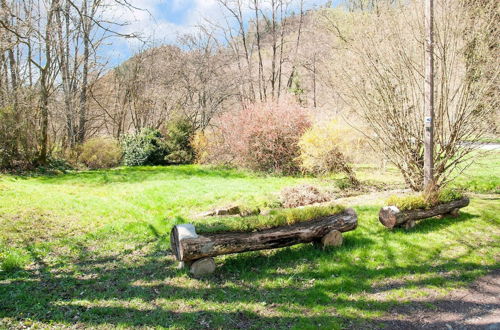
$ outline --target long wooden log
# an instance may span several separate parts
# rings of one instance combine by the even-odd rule
[[[182,225],[174,226],[171,232],[171,248],[178,261],[190,261],[197,260],[202,258],[242,252],[277,248],[289,246],[301,243],[309,243],[321,238],[333,230],[337,230],[343,232],[354,230],[357,226],[357,213],[352,209],[347,209],[341,213],[287,226],[282,226],[265,230],[253,232],[230,232],[198,235],[192,225]]]
[[[451,213],[455,210],[467,206],[470,200],[466,197],[463,198],[446,203],[440,204],[428,209],[420,209],[401,211],[396,206],[387,206],[382,208],[379,213],[379,221],[385,226],[389,228],[393,228],[404,224],[411,221],[415,221],[440,215],[443,215]]]

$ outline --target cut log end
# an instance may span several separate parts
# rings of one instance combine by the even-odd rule
[[[400,212],[398,208],[394,206],[386,206],[381,209],[379,213],[379,219],[382,224],[386,227],[390,228],[394,228],[398,223],[397,221],[397,217]]]
[[[452,210],[449,214],[449,216],[456,218],[459,217],[460,213],[460,209],[458,208],[456,208]]]
[[[195,277],[201,277],[206,276],[212,274],[215,270],[216,268],[214,259],[210,257],[206,257],[208,258],[204,258],[194,261],[190,266],[190,273]]]
[[[415,227],[416,223],[414,220],[409,220],[411,221],[408,221],[404,223],[403,222],[402,228],[407,229],[405,230],[413,229],[411,228]]]

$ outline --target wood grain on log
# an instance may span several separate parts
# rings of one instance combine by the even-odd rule
[[[467,206],[469,203],[469,199],[465,197],[460,199],[437,205],[429,209],[420,209],[401,211],[396,206],[387,206],[382,208],[379,213],[379,221],[385,226],[389,228],[400,226],[410,221],[414,221],[441,215],[449,214],[451,212],[458,212],[454,210]]]
[[[188,261],[220,255],[284,247],[302,243],[309,243],[321,238],[331,231],[336,230],[343,232],[354,230],[357,226],[357,215],[353,209],[348,209],[341,213],[287,226],[282,226],[265,230],[253,232],[231,232],[197,235],[199,234],[192,234],[185,238],[180,237],[179,234],[182,230],[174,226],[171,233],[171,248],[176,257],[180,261]]]

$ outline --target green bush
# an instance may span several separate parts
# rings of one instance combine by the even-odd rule
[[[127,135],[122,139],[123,161],[124,165],[129,166],[154,165],[162,165],[166,164],[165,158],[168,154],[168,152],[163,135],[158,130],[147,128],[143,128],[138,134],[132,135]]]
[[[438,191],[436,195],[431,198],[423,193],[418,194],[414,194],[406,196],[399,196],[395,195],[391,196],[387,199],[386,204],[391,206],[395,206],[402,211],[406,210],[421,209],[427,209],[441,203],[446,203],[463,197],[463,194],[459,191],[455,189],[443,189]]]
[[[167,129],[165,141],[165,144],[169,154],[165,157],[165,161],[170,164],[184,164],[193,163],[195,156],[194,148],[192,147],[191,142],[194,136],[195,130],[192,124],[189,120],[180,118],[182,119],[176,119],[172,121],[167,125]]]
[[[55,175],[65,173],[68,171],[73,169],[73,167],[66,159],[57,157],[53,155],[52,155],[48,157],[46,165],[41,165],[36,167],[36,172],[41,174],[48,175]]]
[[[89,140],[82,145],[81,153],[78,159],[82,163],[91,169],[111,168],[119,165],[122,157],[122,152],[119,144],[115,139],[104,137],[98,137]]]

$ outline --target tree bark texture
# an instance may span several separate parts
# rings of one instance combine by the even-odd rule
[[[401,211],[396,206],[387,206],[382,208],[379,213],[379,219],[382,224],[388,228],[392,228],[400,226],[410,221],[414,221],[428,218],[440,215],[443,215],[455,212],[454,210],[467,206],[469,203],[469,199],[465,197],[463,198],[446,203],[440,204],[429,209],[420,209]]]
[[[192,225],[185,225],[175,226],[171,232],[171,248],[178,261],[191,261],[207,257],[212,257],[227,254],[285,247],[301,243],[309,243],[322,238],[330,232],[334,230],[341,232],[345,232],[353,230],[357,227],[357,213],[352,209],[348,209],[343,212],[338,214],[318,218],[310,221],[253,232],[229,232],[197,235]],[[182,226],[189,226],[191,229],[187,235],[184,232],[186,227]]]

